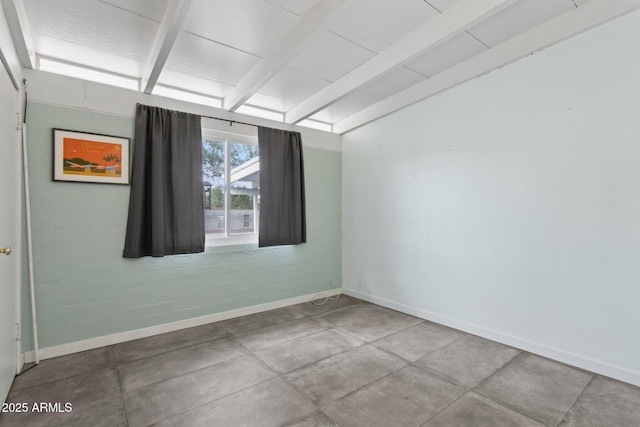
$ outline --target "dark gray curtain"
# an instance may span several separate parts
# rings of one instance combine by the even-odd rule
[[[302,145],[300,133],[268,128],[258,127],[260,166],[260,212],[259,247],[306,243],[306,235],[305,190]]]
[[[137,104],[136,108],[134,145],[129,213],[123,256],[129,258],[203,252],[205,244],[202,175],[202,144],[200,116]]]

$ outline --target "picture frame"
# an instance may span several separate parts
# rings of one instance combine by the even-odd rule
[[[53,128],[52,130],[53,136],[53,181],[63,181],[130,185],[130,138]]]

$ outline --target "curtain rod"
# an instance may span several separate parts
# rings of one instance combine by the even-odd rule
[[[260,125],[253,124],[245,122],[228,119],[224,119],[222,118],[194,113],[191,113],[202,117],[217,120],[229,122],[231,127],[234,123],[240,124],[257,127],[260,127]],[[135,104],[138,105],[148,107],[152,107],[152,106],[139,103]],[[156,106],[155,108],[160,108],[162,109],[164,107],[160,107]],[[174,111],[180,112],[181,111],[175,110],[171,110]]]
[[[240,124],[257,127],[261,127],[258,125],[257,125],[240,121],[233,120],[220,118],[211,116],[202,115],[201,117],[209,118],[212,119],[217,120],[230,122],[229,123],[231,127],[234,123]]]
[[[245,125],[252,126],[258,128],[260,127],[268,129],[285,130],[287,129],[273,128],[267,126],[263,126],[245,122],[228,119],[219,118],[217,117],[204,115],[200,115],[200,117],[212,119],[222,121],[228,121],[231,127],[234,123]],[[298,130],[293,132],[298,132],[299,134]]]
[[[218,117],[211,116],[193,113],[201,117],[216,120],[229,122],[229,123],[231,127],[234,123],[251,126],[258,128],[261,127],[265,128],[269,128],[270,127],[266,126],[263,126],[236,120],[220,118]],[[143,104],[137,103],[136,105],[145,105]],[[278,129],[280,128],[271,128],[269,129]],[[162,107],[155,107],[158,108],[164,108]],[[176,111],[178,110],[173,110]]]

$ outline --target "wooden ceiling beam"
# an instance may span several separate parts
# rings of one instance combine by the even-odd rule
[[[226,110],[234,111],[253,95],[274,76],[295,56],[314,39],[316,35],[325,29],[326,22],[347,0],[318,0],[315,4],[300,20],[291,31],[280,40],[244,77],[224,100],[223,105]]]
[[[494,15],[517,0],[461,0],[440,14],[431,19],[372,58],[304,101],[289,111],[284,118],[287,123],[296,123],[305,119],[344,97],[349,93],[395,69],[463,32],[477,23]]]
[[[422,82],[412,86],[334,124],[333,132],[342,134],[417,102],[442,92],[476,77],[502,67],[542,49],[640,8],[640,0],[591,0],[583,4],[514,37],[488,50],[462,62]]]
[[[20,61],[21,65],[25,68],[31,69],[35,68],[36,62],[35,47],[32,39],[24,6],[23,0],[1,0],[15,49]]]
[[[170,0],[166,8],[161,26],[156,36],[141,79],[141,88],[144,93],[151,94],[164,67],[188,12],[190,6],[193,0]]]

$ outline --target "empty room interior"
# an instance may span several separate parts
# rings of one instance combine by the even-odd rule
[[[629,426],[640,423],[640,0],[0,0],[0,338],[0,427],[16,426]]]

